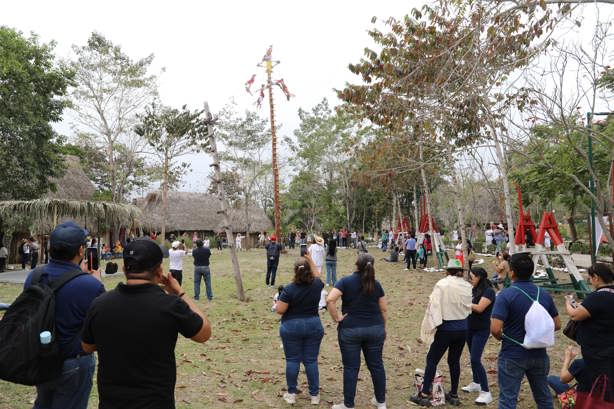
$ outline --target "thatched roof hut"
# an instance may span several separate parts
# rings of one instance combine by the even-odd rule
[[[52,179],[56,187],[56,192],[49,192],[46,196],[47,199],[79,200],[84,201],[91,200],[96,188],[85,173],[78,157],[70,155],[64,157],[66,166],[64,175],[58,179]]]
[[[216,196],[207,194],[199,193],[171,191],[168,195],[168,217],[166,223],[166,232],[189,232],[193,231],[212,232],[220,232],[222,228],[222,222],[219,214],[220,204]],[[137,206],[143,210],[143,225],[160,232],[162,225],[162,207],[161,192],[157,191],[148,194],[145,198],[137,199]],[[254,233],[272,230],[273,226],[271,221],[262,208],[254,206],[248,209],[249,217],[249,233]],[[230,210],[230,215],[233,232],[248,233],[245,207]]]

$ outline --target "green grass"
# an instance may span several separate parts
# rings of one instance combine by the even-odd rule
[[[198,303],[211,320],[214,335],[206,344],[198,344],[180,337],[176,350],[178,376],[175,394],[178,408],[279,408],[288,407],[280,397],[285,388],[284,356],[278,332],[279,317],[269,311],[275,290],[264,286],[266,259],[263,250],[251,250],[239,254],[244,284],[249,301],[245,303],[237,301],[228,249],[221,253],[214,249],[211,264],[214,298],[212,302],[202,301]],[[433,285],[445,273],[428,273],[420,271],[403,271],[403,263],[393,264],[378,261],[384,254],[375,249],[370,250],[378,259],[375,272],[386,292],[389,308],[388,334],[384,354],[387,377],[387,403],[390,408],[407,407],[409,393],[414,393],[413,376],[414,368],[424,368],[427,348],[416,341],[427,300]],[[335,327],[326,313],[322,316],[326,334],[323,340],[319,360],[322,407],[342,401],[342,368]],[[31,408],[35,397],[35,389],[0,381],[0,409],[14,409]],[[499,343],[491,337],[487,345],[483,359],[495,398],[498,394],[496,386],[496,365]],[[361,408],[368,407],[373,392],[370,376],[363,361],[358,384],[356,406]],[[562,361],[564,348],[569,342],[561,333],[557,333],[557,345],[549,351],[553,373],[558,373]],[[281,257],[277,283],[291,282],[291,267],[298,254],[296,250]],[[353,272],[355,251],[340,249],[338,271],[339,277]],[[0,301],[6,302],[15,298],[21,290],[21,285],[0,284]],[[519,408],[531,408],[535,406],[526,380],[521,389]],[[466,348],[462,358],[461,386],[472,380],[468,354]],[[308,407],[306,380],[303,371],[299,378],[299,388],[306,392],[299,396],[295,408]],[[184,290],[193,295],[192,268],[186,261],[184,272]],[[104,284],[109,291],[123,278],[118,273],[117,277],[105,278]],[[463,407],[474,407],[473,400],[478,396],[462,394]],[[445,383],[449,386],[448,368],[444,358],[438,369],[446,376]],[[89,407],[97,407],[97,391],[94,385]],[[559,310],[563,312],[562,296],[555,296]],[[485,267],[492,272],[492,264],[487,259]],[[203,287],[200,298],[205,298]]]

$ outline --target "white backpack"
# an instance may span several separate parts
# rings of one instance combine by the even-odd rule
[[[540,349],[550,347],[554,345],[554,323],[552,318],[546,309],[539,303],[540,287],[538,287],[537,295],[535,299],[528,295],[525,291],[518,287],[512,286],[523,293],[533,302],[525,317],[524,327],[526,333],[522,343],[504,335],[505,338],[527,349]]]

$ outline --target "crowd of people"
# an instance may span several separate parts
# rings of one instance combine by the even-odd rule
[[[74,276],[56,292],[57,337],[64,362],[59,377],[38,386],[34,408],[87,408],[96,361],[93,352],[97,350],[98,364],[97,379],[100,407],[173,408],[176,371],[174,348],[179,334],[196,342],[205,342],[211,335],[211,324],[194,301],[199,300],[201,281],[205,282],[207,299],[212,301],[209,240],[196,239],[192,254],[180,240],[174,240],[169,251],[169,273],[164,275],[162,264],[164,255],[160,246],[149,238],[133,239],[126,243],[122,253],[126,282],[106,292],[98,269],[81,262],[87,253],[86,232],[73,221],[57,225],[50,237],[50,259],[48,264],[31,272],[24,285],[26,289],[44,279],[51,283],[66,274],[80,268],[89,273]],[[466,344],[472,371],[472,381],[460,390],[477,394],[474,403],[488,406],[494,399],[482,356],[491,336],[501,342],[497,365],[498,407],[504,409],[516,407],[521,383],[527,377],[537,409],[553,408],[552,390],[558,394],[574,389],[580,394],[590,394],[592,388],[604,375],[614,380],[614,274],[610,265],[598,263],[589,268],[588,277],[595,290],[579,302],[567,295],[565,309],[576,330],[579,349],[567,347],[560,376],[551,375],[547,348],[554,344],[554,332],[561,328],[561,319],[550,293],[532,283],[533,261],[528,253],[503,254],[495,267],[502,282],[509,280],[508,286],[498,292],[484,267],[474,266],[466,271],[460,259],[450,258],[446,268],[446,276],[436,283],[430,295],[420,330],[420,341],[428,347],[422,384],[410,400],[419,406],[431,406],[435,401],[434,381],[437,377],[437,367],[446,352],[450,384],[442,401],[454,406],[460,405],[459,387],[462,355]],[[310,402],[315,405],[321,403],[318,358],[324,334],[320,313],[324,308],[337,325],[337,337],[343,368],[343,401],[332,405],[333,409],[354,409],[362,353],[370,374],[374,393],[371,403],[379,409],[386,409],[386,371],[383,357],[388,310],[384,288],[376,277],[375,259],[360,242],[365,240],[356,234],[354,270],[349,274],[337,279],[337,250],[345,243],[341,234],[304,236],[304,246],[294,264],[292,282],[279,287],[273,309],[281,318],[279,332],[284,350],[287,391],[281,398],[290,405],[297,402],[299,366],[305,366]],[[267,260],[266,284],[273,287],[283,247],[273,234],[264,244]],[[416,268],[422,252],[427,253],[424,241],[419,245],[414,234],[408,234],[402,242],[407,268]],[[188,296],[182,287],[184,259],[191,255],[194,266],[194,297]],[[603,398],[614,402],[614,391],[610,383]],[[398,249],[397,243],[388,241],[386,248]],[[578,387],[569,386],[574,378]]]

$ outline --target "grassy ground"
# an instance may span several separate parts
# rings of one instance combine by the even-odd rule
[[[250,300],[246,303],[239,302],[236,298],[229,253],[213,250],[212,265],[214,300],[199,303],[211,320],[213,328],[212,339],[204,344],[197,344],[180,337],[176,349],[178,378],[175,394],[178,408],[282,408],[287,406],[280,397],[285,389],[284,357],[278,333],[279,318],[269,311],[275,290],[264,286],[266,263],[264,250],[252,250],[240,253],[240,261],[246,293]],[[389,408],[409,407],[408,396],[414,392],[413,375],[415,368],[425,368],[426,347],[416,342],[427,299],[433,285],[444,273],[429,273],[421,271],[404,271],[402,263],[392,264],[378,260],[385,255],[373,248],[377,259],[376,274],[386,292],[389,305],[388,334],[384,354],[387,377],[387,402]],[[322,407],[342,401],[342,368],[335,328],[327,314],[322,316],[326,334],[322,343],[319,363]],[[0,381],[0,409],[18,409],[31,407],[35,397],[34,388],[15,385]],[[499,343],[492,338],[487,345],[483,360],[486,367],[494,396],[498,395],[496,384],[496,363]],[[358,385],[356,407],[368,407],[372,392],[370,377],[363,362]],[[561,333],[557,333],[557,345],[549,351],[553,372],[558,373],[562,361],[564,348],[569,342]],[[291,279],[291,267],[298,254],[296,249],[281,258],[278,283],[288,283]],[[338,264],[338,276],[351,274],[355,259],[354,251],[341,249]],[[0,301],[8,302],[16,297],[22,288],[18,285],[0,284]],[[535,408],[528,385],[523,382],[518,408]],[[468,354],[465,349],[462,359],[461,386],[472,380]],[[299,395],[296,407],[310,407],[307,397],[305,376],[302,372],[299,378],[299,388],[306,392]],[[193,295],[192,267],[185,263],[184,276],[184,290]],[[112,289],[123,278],[119,276],[105,279],[106,289]],[[462,395],[463,407],[473,407],[474,395]],[[89,408],[97,407],[97,391],[94,385]],[[444,373],[449,387],[448,369],[444,359],[438,369]],[[562,296],[556,296],[558,311],[563,311]],[[484,265],[492,272],[491,260],[487,259]]]

